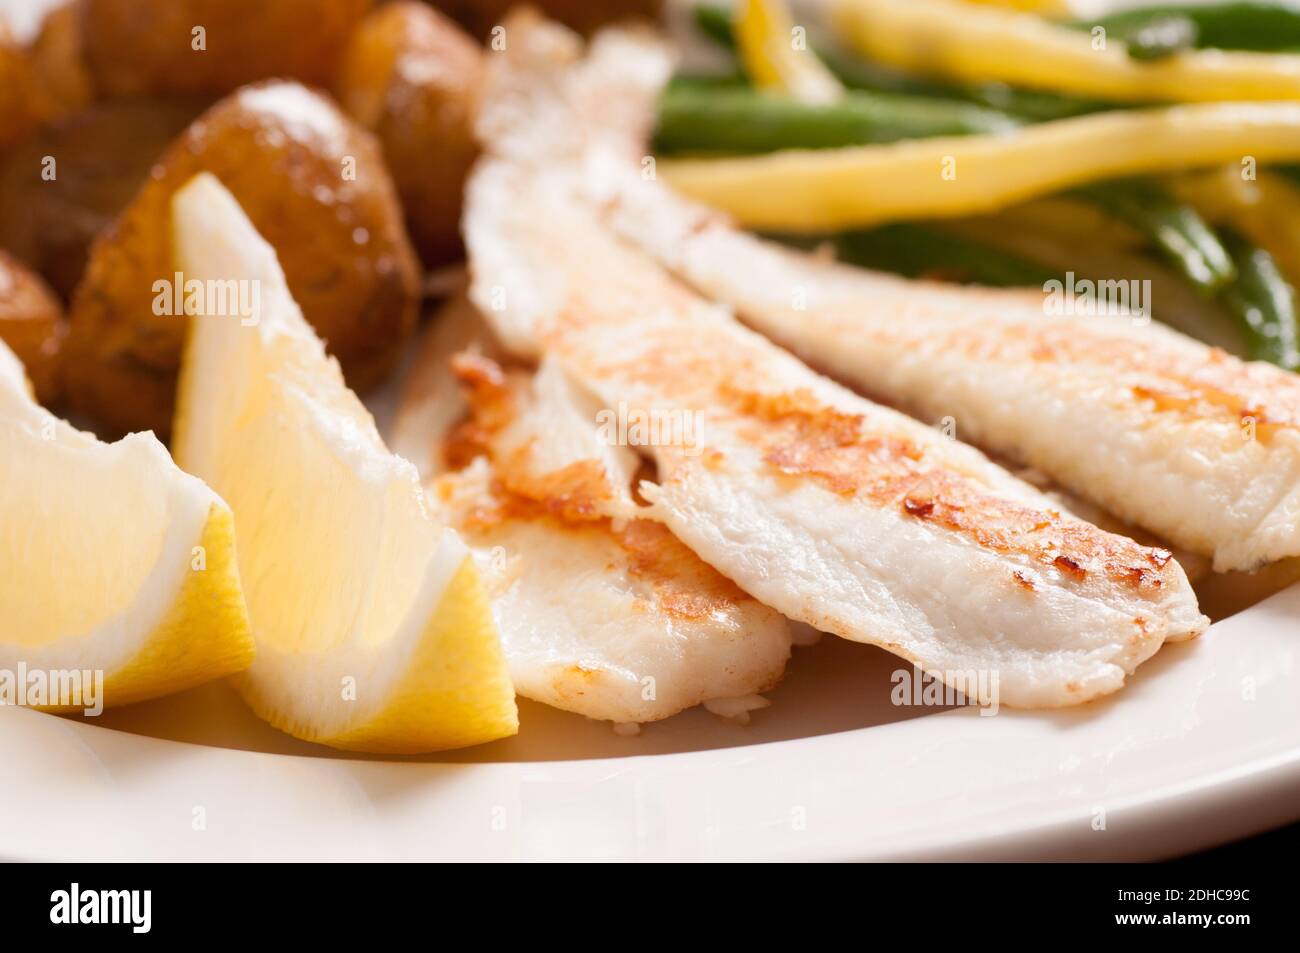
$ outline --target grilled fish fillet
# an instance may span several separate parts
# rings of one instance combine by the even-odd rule
[[[1248,363],[1160,325],[1125,317],[1048,314],[1041,292],[973,288],[910,280],[848,266],[760,239],[736,229],[722,216],[641,175],[640,156],[670,58],[663,46],[641,34],[612,32],[600,39],[577,84],[597,88],[608,82],[620,90],[624,111],[614,123],[601,110],[572,118],[587,127],[584,187],[612,227],[702,294],[731,307],[746,323],[858,390],[929,421],[948,417],[961,438],[1042,472],[1073,493],[1183,549],[1212,558],[1216,571],[1253,570],[1267,562],[1300,554],[1300,377],[1266,363]],[[581,105],[587,92],[570,97]]]
[[[610,111],[621,90],[617,82],[598,90],[589,81],[576,37],[526,14],[509,22],[510,48],[492,59],[477,129],[486,152],[468,183],[464,229],[471,260],[471,296],[506,346],[521,354],[544,354],[608,408],[625,407],[663,415],[703,415],[694,445],[661,443],[640,448],[657,464],[659,484],[642,487],[655,515],[702,558],[762,602],[816,628],[886,648],[959,688],[971,671],[989,672],[1002,704],[1029,707],[1071,705],[1112,691],[1166,639],[1193,636],[1206,624],[1181,568],[1166,551],[1145,547],[1076,519],[977,452],[895,411],[873,404],[822,376],[667,275],[650,257],[617,240],[582,198],[587,122],[580,110]]]
[[[406,390],[392,427],[393,447],[420,467],[430,503],[470,544],[482,570],[516,689],[526,697],[589,717],[623,723],[655,721],[694,705],[747,696],[773,688],[782,676],[791,646],[790,624],[780,614],[749,597],[697,557],[657,522],[639,518],[629,489],[641,460],[632,452],[603,440],[584,396],[548,361],[537,374],[503,371],[489,356],[498,353],[471,305],[462,300],[447,307],[434,324],[407,379]]]

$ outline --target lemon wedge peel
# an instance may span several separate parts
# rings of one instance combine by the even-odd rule
[[[214,177],[202,173],[175,194],[173,205],[175,261],[188,281],[258,281],[262,312],[252,323],[229,316],[205,315],[192,318],[183,358],[173,440],[178,460],[225,492],[234,512],[259,659],[233,682],[255,713],[298,738],[347,750],[407,754],[465,746],[512,735],[519,730],[514,693],[492,615],[467,549],[454,532],[431,523],[414,465],[388,452],[363,405],[345,386],[339,369],[293,303],[272,248],[259,236],[234,199]]]
[[[24,466],[45,459],[72,479],[66,493],[35,499],[21,489],[0,499],[0,507],[39,507],[45,526],[23,526],[20,514],[0,522],[26,538],[13,541],[15,552],[26,554],[34,565],[57,566],[58,580],[23,574],[24,559],[15,560],[10,569],[9,597],[22,602],[0,608],[0,614],[19,631],[6,631],[0,639],[0,670],[102,672],[102,704],[110,708],[181,691],[249,667],[255,652],[237,568],[232,514],[223,501],[199,480],[180,471],[154,435],[138,432],[109,445],[76,429],[37,404],[17,357],[0,341],[0,443],[5,444],[6,467]],[[52,498],[72,524],[64,527],[72,547],[89,538],[89,520],[119,520],[134,521],[135,514],[106,512],[113,499],[93,500],[94,487],[77,492],[77,479],[129,480],[153,477],[164,500],[153,527],[128,522],[121,532],[156,530],[160,538],[149,565],[138,572],[139,586],[116,608],[96,616],[96,603],[77,605],[76,622],[65,627],[66,613],[40,633],[26,629],[43,605],[54,611],[55,600],[96,599],[95,581],[80,578],[75,554],[59,548],[57,528],[48,524]],[[30,707],[57,712],[84,710],[84,704],[49,703]],[[104,509],[95,513],[90,502],[102,502]],[[7,489],[19,485],[17,480],[6,480]],[[45,591],[55,581],[58,591]]]

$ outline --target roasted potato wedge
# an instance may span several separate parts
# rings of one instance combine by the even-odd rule
[[[463,252],[458,230],[464,181],[477,151],[471,129],[474,95],[482,80],[482,49],[452,21],[420,2],[399,2],[379,7],[361,23],[345,55],[337,87],[338,96],[346,111],[378,136],[403,205],[411,238],[426,266],[433,267],[458,259]]]
[[[246,83],[272,78],[294,79],[324,87],[329,85],[352,30],[372,4],[370,0],[96,0],[79,0],[80,38],[96,92],[106,96],[154,94],[223,95]]]
[[[401,211],[377,142],[326,98],[295,83],[274,82],[242,88],[201,116],[170,146],[129,206],[92,246],[86,272],[73,297],[64,381],[73,404],[115,431],[150,428],[162,434],[169,431],[176,373],[186,320],[168,310],[154,283],[174,283],[170,239],[171,194],[199,171],[212,172],[232,191],[260,232],[276,248],[290,288],[306,316],[326,340],[354,388],[364,390],[386,375],[416,320],[419,297],[419,267],[403,226]]]
[[[38,276],[7,254],[0,252],[0,337],[22,361],[39,401],[48,404],[58,397],[58,363],[66,330],[66,323],[60,302]]]
[[[125,208],[168,146],[204,108],[200,101],[133,99],[100,103],[50,125],[13,148],[0,162],[0,244],[37,270],[65,300],[69,298],[84,272],[88,250],[95,237]]]

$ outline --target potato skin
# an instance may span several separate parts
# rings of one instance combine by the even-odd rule
[[[88,105],[92,98],[89,76],[81,59],[80,41],[75,8],[69,3],[50,10],[43,20],[37,35],[28,46],[18,43],[11,34],[4,16],[0,13],[0,150],[22,140],[41,126]]]
[[[40,119],[40,110],[37,93],[37,80],[34,68],[22,47],[14,41],[3,18],[0,16],[0,149],[21,139],[36,126]]]
[[[67,0],[46,14],[36,37],[27,53],[42,98],[45,121],[51,121],[88,107],[94,98],[91,78],[85,63],[80,33],[78,8],[73,0]]]
[[[79,0],[80,34],[86,61],[98,94],[108,96],[151,94],[223,95],[246,83],[272,78],[295,79],[313,85],[328,86],[352,30],[372,4],[373,0],[120,0]],[[196,27],[202,27],[205,49],[194,50]]]
[[[367,16],[354,35],[340,71],[336,92],[346,111],[378,136],[406,214],[408,232],[425,265],[432,268],[458,259],[464,254],[459,229],[464,182],[477,152],[471,127],[476,95],[483,77],[482,49],[454,23],[424,3],[398,2],[382,6]]]
[[[85,275],[73,298],[65,382],[72,403],[117,432],[147,428],[169,432],[177,369],[185,328],[184,317],[154,313],[155,281],[172,281],[170,198],[174,192],[200,170],[215,174],[237,198],[255,226],[276,250],[293,296],[341,364],[353,388],[365,390],[386,375],[416,321],[419,295],[418,265],[401,221],[401,212],[377,143],[324,97],[296,83],[273,82],[242,88],[204,114],[170,147],[126,211],[94,242]]]
[[[59,301],[39,277],[6,253],[0,250],[0,337],[22,362],[39,400],[44,404],[52,403],[58,396],[58,364],[67,325]]]
[[[66,117],[34,134],[0,158],[0,244],[37,270],[62,298],[69,299],[84,270],[91,242],[127,206],[167,147],[205,107],[203,102],[188,100],[127,99],[101,103]],[[53,160],[52,175],[46,174],[46,156]]]

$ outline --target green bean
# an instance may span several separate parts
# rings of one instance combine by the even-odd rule
[[[716,43],[733,50],[736,46],[732,24],[732,13],[727,7],[715,4],[704,3],[693,6],[692,15],[695,25],[703,34]]]
[[[985,83],[980,85],[956,88],[962,97],[972,102],[989,107],[1001,109],[1027,121],[1043,122],[1083,115],[1118,108],[1117,104],[1088,100],[1047,92],[1014,88],[1000,83]]]
[[[910,76],[860,58],[847,56],[835,50],[818,46],[815,51],[840,82],[848,88],[902,93],[964,101],[1001,110],[1024,120],[1038,122],[1071,117],[1116,107],[1111,104],[1081,99],[1043,91],[1017,89],[1002,83],[984,83],[972,85],[951,84]]]
[[[1214,232],[1194,209],[1178,201],[1157,186],[1142,180],[1118,180],[1089,185],[1077,190],[1076,194],[1144,233],[1164,256],[1197,288],[1209,297],[1237,277],[1233,260]]]
[[[994,132],[1015,128],[1019,120],[1009,114],[964,103],[900,94],[851,91],[834,104],[812,105],[764,95],[725,80],[674,82],[661,100],[656,149],[664,153],[727,154],[768,152],[784,148],[829,148],[935,136]],[[1075,193],[1142,232],[1202,294],[1210,297],[1235,277],[1233,262],[1210,228],[1193,209],[1142,179],[1089,184]]]
[[[1178,15],[1151,19],[1123,38],[1129,57],[1139,60],[1156,60],[1185,49],[1194,48],[1198,37],[1198,28],[1195,22],[1187,17]]]
[[[1222,300],[1238,319],[1241,333],[1245,337],[1249,358],[1270,362],[1291,370],[1300,369],[1300,333],[1297,329],[1295,292],[1282,275],[1271,255],[1235,233],[1226,230],[1221,233],[1233,257],[1239,277],[1224,290]]]
[[[1276,52],[1300,47],[1300,5],[1260,0],[1228,0],[1211,4],[1162,4],[1069,23],[1075,27],[1086,30],[1101,25],[1107,32],[1107,36],[1123,40],[1134,37],[1158,22],[1182,21],[1181,29],[1194,31],[1191,42],[1195,47]]]
[[[1195,48],[1199,37],[1199,27],[1193,19],[1176,12],[1153,14],[1143,9],[1140,16],[1131,16],[1124,19],[1108,18],[1063,24],[1074,29],[1093,31],[1101,28],[1106,39],[1124,43],[1129,56],[1136,60],[1154,60],[1185,49]]]
[[[898,223],[870,229],[842,233],[834,238],[837,257],[844,262],[913,277],[940,278],[997,287],[1041,287],[1049,280],[1061,277],[1055,271],[973,240],[945,232],[939,228],[909,223]]]
[[[1018,121],[1002,113],[971,104],[895,94],[852,91],[830,104],[807,104],[746,89],[727,86],[698,87],[674,85],[661,98],[655,146],[662,153],[737,154],[768,152],[788,148],[828,148],[939,136],[999,132],[1018,127]]]
[[[1047,92],[1015,89],[1000,83],[987,83],[967,86],[917,78],[860,58],[846,55],[834,49],[819,44],[812,47],[815,53],[843,85],[852,89],[923,96],[965,102],[1000,110],[1026,121],[1048,121],[1113,108],[1112,104],[1083,100]],[[708,3],[696,6],[693,11],[695,23],[706,36],[728,49],[735,49],[729,9]]]
[[[997,85],[957,86],[905,76],[861,60],[850,60],[818,48],[819,55],[852,92],[832,106],[812,106],[764,96],[742,87],[734,78],[671,85],[662,100],[658,147],[663,151],[752,153],[785,148],[820,148],[1009,129],[1022,122],[1059,118],[1110,106]],[[1290,367],[1298,364],[1294,296],[1268,254],[1235,238],[1232,252],[1196,211],[1147,180],[1123,180],[1090,184],[1073,193],[1140,231],[1195,289],[1233,310],[1254,356]],[[843,260],[909,275],[947,275],[982,284],[1040,286],[1056,274],[1049,269],[972,240],[923,225],[898,223],[837,236],[834,243]],[[1108,29],[1129,42],[1131,55],[1150,59],[1210,38],[1228,36],[1232,18],[1180,19],[1181,7],[1164,7],[1164,15],[1107,19]],[[734,46],[728,12],[706,5],[695,8],[696,21],[707,34],[728,47]],[[1247,21],[1259,4],[1224,4]],[[1244,36],[1242,22],[1235,22],[1236,37]],[[1300,39],[1287,38],[1278,45],[1298,44]]]

